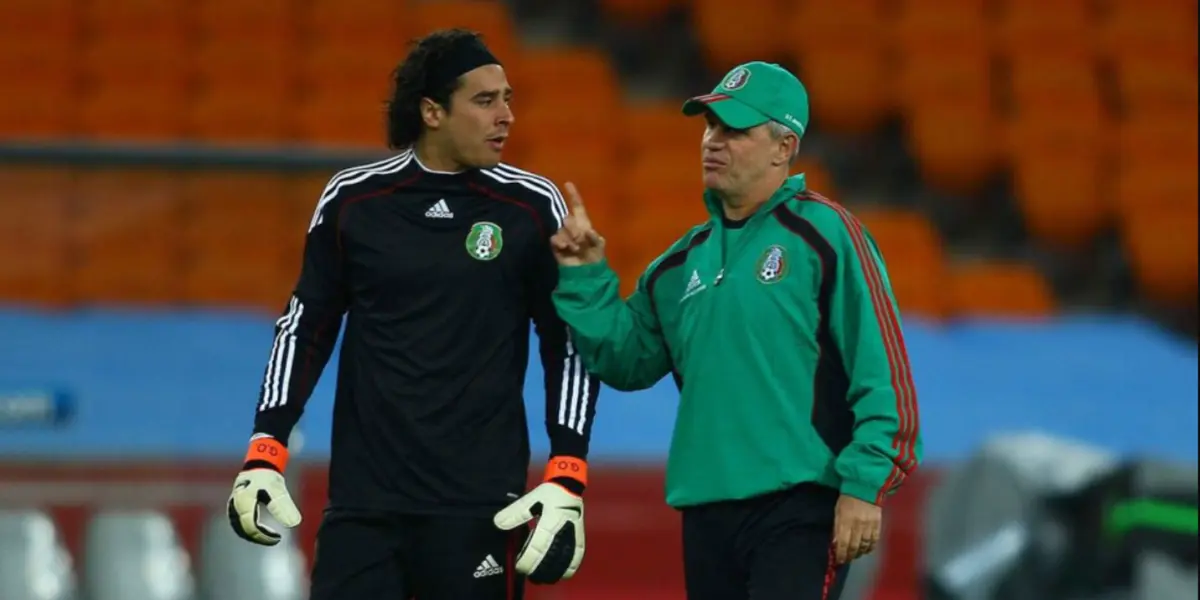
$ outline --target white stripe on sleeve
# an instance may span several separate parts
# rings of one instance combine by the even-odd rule
[[[275,322],[279,330],[273,344],[263,384],[263,396],[258,410],[263,411],[286,403],[290,376],[295,357],[296,331],[304,309],[303,303],[294,295],[289,302],[288,311]]]

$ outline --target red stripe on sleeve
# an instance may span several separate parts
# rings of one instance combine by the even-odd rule
[[[882,504],[888,491],[902,482],[915,465],[915,444],[918,421],[915,388],[912,378],[911,368],[899,322],[887,293],[877,264],[860,222],[842,206],[812,191],[806,191],[804,197],[835,210],[850,234],[871,296],[874,312],[881,331],[892,377],[892,386],[896,396],[896,408],[899,421],[899,427],[891,445],[897,452],[897,457],[887,479],[879,491],[875,502]]]

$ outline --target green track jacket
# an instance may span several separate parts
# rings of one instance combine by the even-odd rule
[[[718,199],[706,192],[711,220],[692,229],[646,268],[630,298],[621,300],[617,277],[606,263],[562,268],[554,300],[588,369],[611,387],[628,391],[646,389],[671,373],[682,392],[667,464],[666,500],[674,508],[751,497],[806,482],[820,482],[854,497],[879,504],[916,468],[922,453],[916,395],[897,310],[880,253],[868,233],[846,209],[805,188],[803,174],[789,178],[760,211],[738,225],[725,224]]]

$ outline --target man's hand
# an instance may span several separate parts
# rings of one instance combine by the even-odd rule
[[[565,266],[577,266],[597,263],[604,259],[605,239],[594,230],[581,197],[573,183],[567,182],[566,189],[568,198],[569,212],[562,227],[550,238],[554,255],[559,264]]]
[[[517,557],[515,565],[517,572],[526,576],[531,583],[548,584],[571,578],[579,568],[585,553],[584,510],[582,498],[557,482],[569,478],[572,485],[580,489],[586,484],[586,463],[578,459],[551,459],[547,468],[545,481],[495,515],[494,524],[501,530],[511,530],[521,526],[537,517],[537,522]]]
[[[280,534],[263,524],[260,519],[260,505],[265,505],[272,516],[286,527],[293,528],[301,523],[301,515],[289,493],[282,473],[287,463],[287,448],[272,437],[260,437],[252,439],[242,470],[236,478],[227,506],[227,510],[231,525],[236,534],[243,539],[260,545],[274,546],[281,540]]]
[[[843,494],[836,503],[834,527],[834,546],[836,563],[840,565],[870,553],[878,542],[881,532],[882,510],[880,506]]]

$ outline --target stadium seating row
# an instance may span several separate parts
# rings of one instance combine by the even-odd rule
[[[608,101],[617,101],[616,80],[603,63],[579,69],[579,59],[556,60],[563,47],[544,52],[521,47],[503,3],[477,0],[390,2],[316,0],[243,3],[232,0],[204,0],[196,3],[80,0],[15,0],[0,7],[0,74],[22,85],[0,105],[0,129],[14,135],[300,142],[379,145],[379,105],[387,90],[387,78],[409,37],[436,27],[458,25],[481,29],[520,82],[521,103],[539,96],[562,111],[561,95],[597,94],[584,112],[604,112]],[[1113,65],[1122,106],[1138,114],[1193,107],[1196,102],[1194,1],[1117,2],[1106,20],[1092,16],[1088,0],[1049,3],[1008,0],[1009,17],[987,18],[984,0],[899,2],[900,12],[883,10],[893,3],[877,0],[788,2],[755,0],[733,4],[719,0],[690,0],[694,27],[709,63],[717,72],[746,59],[786,60],[798,65],[812,90],[814,108],[822,128],[836,132],[866,132],[897,109],[915,118],[952,106],[986,112],[992,97],[1004,91],[1021,110],[1020,120],[1037,119],[1049,108],[1068,115],[1082,108],[1101,114],[1104,102],[1094,71],[1098,63]],[[1004,57],[1009,73],[992,68],[995,57]]]
[[[851,2],[749,0],[736,6],[707,0],[604,3],[617,18],[651,18],[675,7],[690,10],[702,45],[715,64],[749,57],[791,59],[800,65],[813,95],[815,122],[828,131],[852,133],[874,126],[891,110],[905,112],[910,148],[928,185],[968,196],[1005,166],[1012,172],[1012,187],[1027,229],[1038,242],[1054,250],[1086,250],[1104,231],[1117,230],[1147,296],[1179,304],[1194,293],[1197,190],[1195,43],[1195,39],[1194,2],[1174,0],[1045,3],[1026,0],[855,0]],[[0,71],[20,92],[0,97],[0,131],[7,137],[92,137],[104,139],[243,143],[280,141],[380,146],[386,77],[407,34],[453,24],[480,28],[508,61],[517,96],[518,123],[505,158],[524,167],[581,185],[601,225],[637,241],[615,257],[628,280],[688,224],[704,218],[695,170],[698,123],[679,116],[677,102],[635,106],[621,102],[618,81],[603,53],[581,48],[528,49],[518,43],[506,8],[499,2],[465,0],[379,3],[368,0],[305,0],[162,2],[143,0],[15,0],[0,7]],[[24,272],[63,273],[58,264],[74,264],[70,279],[55,274],[45,288],[21,283],[22,294],[48,298],[105,298],[104,289],[123,288],[147,298],[208,300],[251,299],[256,306],[277,295],[288,276],[261,276],[290,269],[299,243],[291,232],[254,243],[255,218],[247,217],[245,230],[227,234],[196,219],[184,240],[130,263],[119,248],[158,244],[131,225],[127,234],[90,238],[64,226],[24,244],[46,250],[5,279],[24,281]],[[123,262],[151,271],[189,255],[181,275],[138,284],[138,276],[109,272],[102,265]],[[1102,92],[1097,64],[1115,64],[1128,110],[1118,111]],[[259,274],[226,270],[222,262],[255,244]],[[821,165],[804,162],[811,186],[836,199],[840,196]],[[780,36],[762,36],[753,28],[729,26],[756,18]],[[215,212],[279,211],[268,208],[226,207],[211,199]],[[78,200],[108,188],[89,183],[75,196]],[[561,152],[561,131],[572,130],[571,153]],[[51,203],[32,210],[44,216],[58,209]],[[97,210],[116,223],[121,210]],[[564,92],[593,102],[563,102]],[[783,35],[789,26],[805,35]],[[25,192],[45,196],[44,186]],[[999,55],[1005,68],[991,68]]]
[[[485,32],[498,54],[512,56],[515,39],[505,6],[494,2],[375,2],[368,0],[294,0],[169,2],[138,0],[15,0],[0,4],[0,73],[21,92],[0,100],[0,130],[8,137],[64,137],[251,142],[287,141],[378,146],[383,142],[379,108],[388,90],[388,77],[413,33],[451,25],[470,27]]]
[[[80,303],[188,304],[246,306],[276,311],[293,283],[314,198],[328,181],[325,173],[282,174],[245,171],[165,171],[114,169],[66,169],[0,168],[0,236],[0,298],[59,306]],[[1045,314],[1055,307],[1046,282],[1030,268],[1011,263],[953,266],[933,225],[918,212],[866,207],[857,212],[884,251],[901,305],[914,313],[936,318],[965,314]],[[706,218],[693,177],[652,185],[650,175],[639,195],[588,197],[597,221],[613,241],[612,257],[628,293],[642,269],[690,226]],[[1196,276],[1194,203],[1191,219],[1179,221],[1176,213],[1141,208],[1129,212],[1124,225],[1130,257],[1145,294],[1164,303],[1180,305],[1195,294]],[[827,176],[817,163],[803,164],[814,189],[829,190]]]
[[[942,190],[969,195],[1007,167],[1031,233],[1048,247],[1085,248],[1103,229],[1125,219],[1121,207],[1168,204],[1174,218],[1195,208],[1197,95],[1195,28],[1194,1],[1112,2],[1102,14],[1090,0],[1049,3],[1024,0],[803,2],[690,0],[685,2],[612,3],[614,12],[656,11],[676,4],[690,6],[702,43],[718,65],[753,57],[789,59],[800,65],[812,95],[816,126],[837,133],[863,133],[897,109],[905,113],[909,146],[927,183]],[[594,195],[606,195],[621,156],[653,154],[655,174],[673,168],[676,155],[691,173],[697,129],[669,106],[627,106],[620,101],[617,79],[603,54],[579,48],[524,49],[517,41],[509,15],[501,3],[473,1],[383,3],[355,0],[336,8],[333,0],[247,2],[207,0],[195,3],[73,0],[20,0],[0,5],[0,72],[18,91],[0,98],[0,131],[7,137],[53,137],[241,143],[295,142],[379,147],[382,140],[382,110],[387,80],[406,35],[451,23],[479,28],[508,60],[516,88],[518,120],[508,159],[555,175],[581,180]],[[1123,110],[1105,97],[1100,58],[1112,59]],[[749,18],[768,28],[787,27],[804,35],[763,36],[761,27],[729,27]],[[560,151],[562,130],[574,131],[570,158]],[[591,99],[591,103],[563,102],[563,94]],[[1121,43],[1099,44],[1108,31]],[[1007,53],[996,51],[996,40],[1007,40]],[[985,10],[990,6],[1008,7],[997,16]],[[787,40],[778,49],[763,40]],[[1006,57],[1001,69],[994,66],[997,54]]]
[[[925,183],[934,189],[968,198],[1007,174],[1029,230],[1037,242],[1056,250],[1085,250],[1104,230],[1116,226],[1127,238],[1142,219],[1185,221],[1196,209],[1197,88],[1196,3],[1192,0],[1069,0],[1050,2],[1031,0],[856,0],[848,2],[754,0],[732,3],[715,0],[674,3],[690,6],[699,43],[714,71],[753,58],[789,61],[797,66],[810,89],[815,127],[836,134],[868,134],[893,115],[902,116],[907,144]],[[619,15],[625,10],[618,1],[612,8]]]
[[[311,216],[313,198],[323,186],[328,175],[205,171],[178,172],[101,169],[75,171],[9,168],[0,171],[0,231],[0,299],[58,306],[87,303],[150,305],[185,304],[243,306],[275,312],[281,307],[298,269],[306,223]],[[916,212],[875,209],[858,212],[885,252],[900,301],[910,312],[936,318],[965,314],[1036,316],[1053,311],[1054,303],[1046,282],[1029,268],[1013,264],[951,265],[933,226]],[[646,265],[704,213],[696,196],[674,196],[655,206],[635,208],[636,219],[607,217],[614,261],[628,291]],[[1171,265],[1172,256],[1161,256],[1162,245],[1147,241],[1144,263],[1153,271]]]

